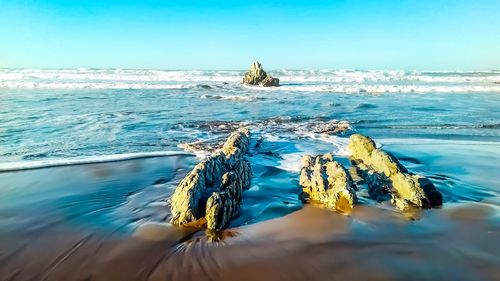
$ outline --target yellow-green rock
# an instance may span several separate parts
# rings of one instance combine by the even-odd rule
[[[409,173],[405,167],[401,165],[397,159],[381,149],[377,149],[374,141],[369,137],[359,134],[355,134],[350,137],[348,148],[351,152],[351,162],[356,166],[359,173],[364,179],[368,186],[370,195],[377,199],[382,198],[384,194],[390,193],[392,198],[391,202],[398,208],[402,210],[409,208],[410,206],[417,207],[432,207],[442,205],[442,195],[427,178]]]
[[[250,164],[243,156],[248,152],[249,147],[250,131],[246,128],[241,128],[229,136],[222,149],[198,164],[192,170],[179,184],[170,199],[170,204],[172,216],[170,222],[174,224],[189,224],[204,219],[206,223],[207,228],[215,230],[220,230],[230,222],[230,219],[238,214],[241,203],[242,192],[250,186],[252,174]]]
[[[370,138],[364,136],[360,134],[354,134],[350,136],[348,147],[351,152],[352,157],[356,159],[363,159],[370,160],[372,151],[376,149],[376,146],[374,141]]]
[[[302,167],[299,182],[302,187],[303,191],[307,195],[309,199],[323,203],[326,207],[335,209],[341,212],[349,212],[353,207],[357,200],[355,192],[355,187],[349,175],[343,166],[334,160],[332,154],[327,154],[314,157],[306,155],[301,159]]]
[[[266,73],[263,69],[262,65],[258,62],[256,62],[251,65],[251,67],[250,71],[246,72],[243,79],[242,83],[244,84],[251,85],[259,85],[265,87],[279,86],[279,80],[278,78],[274,78]]]

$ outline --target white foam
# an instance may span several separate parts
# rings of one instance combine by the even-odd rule
[[[316,139],[333,145],[335,149],[332,152],[336,155],[345,156],[349,156],[350,152],[347,148],[349,142],[349,138],[336,136],[335,135],[319,134],[311,133],[306,136],[308,136],[313,139]]]
[[[348,138],[345,138],[333,136],[311,136],[312,138],[332,144],[334,145],[326,151],[317,151],[316,147],[305,146],[304,144],[300,146],[300,151],[295,152],[287,153],[281,155],[282,159],[278,161],[278,168],[288,171],[293,172],[299,172],[301,168],[301,163],[300,159],[306,154],[312,154],[312,155],[328,153],[328,152],[333,153],[334,156],[348,156],[351,154],[347,148]]]
[[[500,92],[500,71],[464,72],[429,72],[407,71],[384,71],[372,70],[368,71],[352,70],[278,70],[267,72],[280,79],[281,87],[245,87],[250,90],[283,91],[325,92],[358,93],[362,92],[375,93],[401,93],[450,92],[454,93],[471,92]],[[12,88],[31,89],[35,88],[50,89],[175,89],[194,88],[201,83],[214,84],[227,83],[239,87],[244,71],[202,71],[198,70],[184,71],[148,70],[98,69],[81,69],[44,70],[40,69],[0,69],[0,88]]]
[[[376,143],[380,142],[382,144],[394,144],[417,145],[435,144],[446,145],[455,144],[466,145],[492,145],[496,146],[500,145],[500,142],[490,141],[461,140],[440,139],[420,138],[385,138],[383,139],[378,139]]]
[[[236,95],[206,95],[206,94],[201,96],[202,99],[208,99],[223,100],[242,101],[252,101],[258,99],[255,97],[246,96]]]
[[[500,85],[496,84],[486,85],[436,85],[434,86],[428,85],[365,85],[361,84],[351,85],[325,84],[321,85],[286,85],[286,84],[279,87],[247,87],[252,90],[271,91],[305,92],[321,92],[344,93],[366,93],[370,94],[391,93],[429,93],[433,92],[444,93],[465,93],[476,92],[480,93],[495,92],[500,92]]]
[[[190,147],[190,143],[181,143],[176,146],[178,147],[189,153],[193,153],[196,157],[200,159],[204,159],[211,155],[213,153],[210,151],[208,151],[201,148],[200,149],[196,149],[191,146]]]
[[[300,172],[301,166],[300,158],[304,155],[303,152],[297,152],[295,153],[290,153],[282,155],[283,159],[278,161],[278,168],[279,168],[286,171],[295,172]]]
[[[135,159],[158,157],[186,155],[194,155],[190,153],[174,151],[156,151],[152,152],[144,152],[134,153],[118,154],[82,157],[63,159],[58,159],[40,160],[4,163],[0,163],[0,172],[7,172],[25,170],[45,168],[51,167],[66,166],[101,163],[114,162]]]
[[[132,81],[153,82],[166,82],[170,81],[189,82],[209,81],[220,82],[233,82],[241,80],[240,72],[234,71],[220,71],[216,72],[206,71],[175,71],[153,70],[132,70],[110,69],[66,69],[56,70],[34,69],[24,69],[20,70],[12,69],[4,69],[0,71],[0,81],[13,80],[35,80],[40,81],[47,80],[70,81],[97,81],[104,82],[115,81],[128,82]]]
[[[187,89],[196,87],[196,84],[158,84],[136,83],[107,82],[45,82],[23,81],[0,81],[0,88],[7,88],[30,89]]]

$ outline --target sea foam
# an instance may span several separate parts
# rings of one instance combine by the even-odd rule
[[[476,92],[500,92],[500,71],[463,72],[376,71],[346,70],[277,70],[269,72],[280,79],[282,87],[243,87],[249,90],[304,92],[374,93],[406,93],[445,92],[449,93]],[[244,71],[212,71],[192,70],[186,71],[103,69],[56,69],[52,70],[38,69],[0,69],[0,88],[39,89],[186,89],[209,90],[212,85],[242,88],[240,84]],[[199,87],[201,82],[206,87]]]
[[[59,159],[54,159],[40,160],[16,162],[0,163],[0,172],[8,172],[53,167],[79,165],[115,162],[136,159],[159,157],[176,156],[193,156],[193,154],[184,152],[174,151],[156,151],[152,152],[143,152],[119,154],[105,155]]]

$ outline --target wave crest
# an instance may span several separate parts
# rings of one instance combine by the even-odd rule
[[[279,78],[282,86],[277,88],[251,87],[245,87],[250,90],[320,92],[361,93],[384,93],[467,92],[500,92],[500,71],[466,72],[428,72],[406,71],[391,71],[331,70],[278,70],[269,72]],[[244,71],[202,71],[198,70],[184,71],[107,69],[61,69],[57,70],[31,69],[0,69],[0,88],[41,89],[181,89],[210,90],[222,87],[239,87]]]

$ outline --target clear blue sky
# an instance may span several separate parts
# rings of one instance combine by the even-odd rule
[[[158,68],[165,69],[246,69],[253,60],[259,59],[266,68],[323,69],[353,68],[362,69],[432,69],[451,70],[500,69],[500,0],[383,0],[360,1],[350,0],[308,1],[234,0],[230,1],[82,0],[0,0],[0,67],[34,67],[47,68],[70,67]]]

